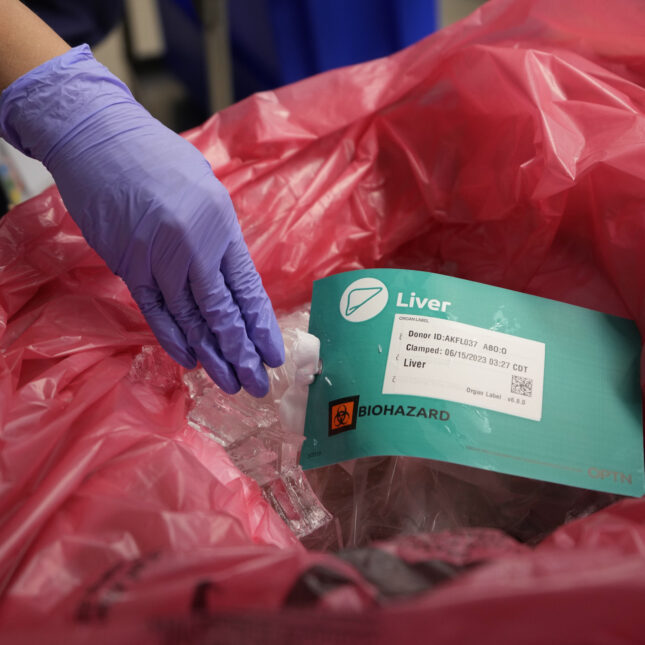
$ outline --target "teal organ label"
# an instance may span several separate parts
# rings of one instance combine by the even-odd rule
[[[633,321],[542,298],[436,274],[380,268],[339,274],[314,283],[309,332],[321,338],[322,372],[310,387],[301,464],[308,469],[366,456],[393,455],[423,457],[579,487],[635,496],[645,493],[639,371],[640,337]]]

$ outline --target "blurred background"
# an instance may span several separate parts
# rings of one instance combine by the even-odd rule
[[[200,124],[213,113],[255,92],[272,89],[323,71],[388,55],[472,13],[484,0],[22,0],[72,46],[89,43],[96,57],[128,85],[137,99],[157,118],[173,130],[180,132]],[[0,139],[0,216],[11,205],[37,194],[53,182],[41,164],[25,157]]]

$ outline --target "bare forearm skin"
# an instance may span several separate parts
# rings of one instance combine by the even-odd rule
[[[39,65],[69,50],[69,46],[39,18],[18,0],[0,0],[0,90],[4,89],[15,80]]]

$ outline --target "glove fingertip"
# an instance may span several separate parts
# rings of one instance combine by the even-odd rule
[[[251,338],[264,363],[270,367],[278,367],[284,363],[285,359],[285,347],[281,331],[272,312],[271,316],[273,319],[269,325],[261,328],[256,328],[253,333]]]
[[[282,365],[285,361],[285,350],[284,343],[281,336],[278,341],[274,341],[269,347],[262,352],[262,359],[266,365],[272,368],[276,368]]]
[[[260,389],[255,390],[257,389],[250,390],[246,388],[245,387],[246,391],[254,397],[259,399],[263,398],[268,394],[269,390],[269,385],[267,384],[265,388],[260,390]]]
[[[177,337],[168,337],[168,335],[161,332],[153,327],[152,328],[160,344],[170,357],[186,369],[193,369],[197,363],[196,357],[190,348],[185,344],[179,341]]]
[[[196,367],[197,363],[196,358],[190,353],[189,349],[181,347],[175,344],[170,344],[160,340],[160,345],[173,360],[186,369],[192,369]]]
[[[189,370],[194,369],[197,365],[197,361],[195,357],[191,356],[187,353],[175,356],[168,352],[171,357],[184,368]]]
[[[191,369],[195,367],[197,363],[196,357],[194,353],[185,341],[184,335],[168,313],[159,307],[147,308],[141,307],[142,311],[150,327],[160,344],[170,357],[186,369]]]
[[[238,393],[242,389],[239,383],[235,384],[229,381],[221,381],[214,377],[214,381],[225,393],[230,395]]]
[[[269,388],[269,381],[267,373],[263,366],[261,366],[255,371],[253,380],[244,384],[244,388],[248,393],[257,398],[262,398],[268,394]]]
[[[222,359],[214,353],[212,349],[210,351],[202,349],[200,355],[202,365],[210,377],[218,387],[228,394],[234,394],[240,391],[241,385],[238,379],[230,366]]]

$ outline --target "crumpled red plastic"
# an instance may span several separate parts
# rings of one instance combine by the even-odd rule
[[[321,643],[344,637],[352,642],[619,643],[641,640],[645,621],[645,500],[627,500],[560,528],[536,548],[524,547],[495,531],[420,536],[374,547],[408,562],[433,561],[479,565],[427,592],[389,602],[353,564],[330,554],[307,553],[264,500],[258,487],[235,468],[223,450],[185,421],[186,401],[180,370],[168,360],[156,379],[142,379],[133,365],[141,346],[156,342],[122,284],[87,246],[53,188],[12,211],[0,224],[0,625],[4,642],[88,642],[218,642]],[[645,38],[645,15],[639,0],[492,0],[469,18],[391,57],[332,72],[250,98],[218,114],[186,136],[203,152],[231,193],[251,252],[277,310],[288,310],[309,300],[312,280],[339,271],[376,266],[394,266],[436,271],[632,317],[645,332]]]

